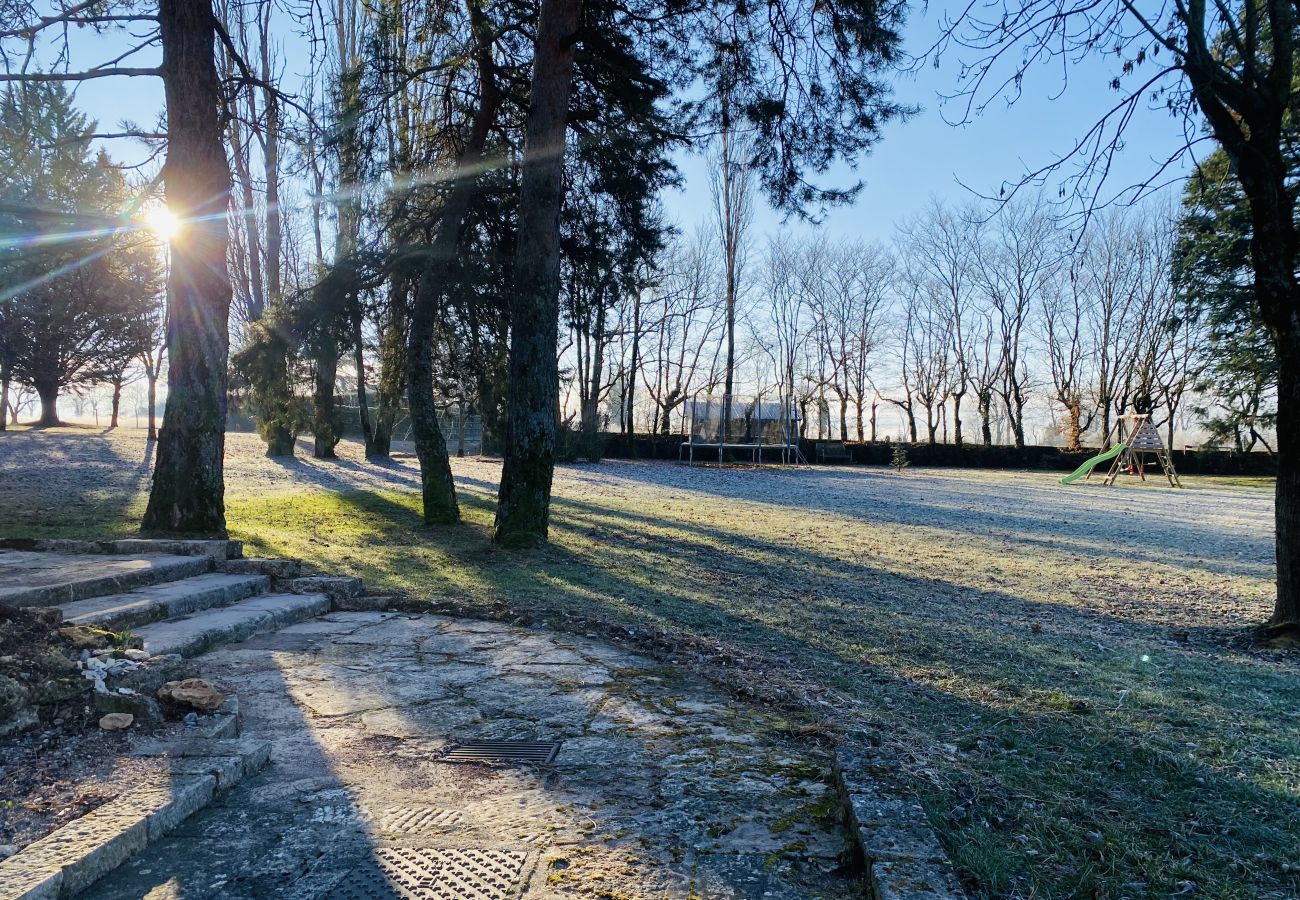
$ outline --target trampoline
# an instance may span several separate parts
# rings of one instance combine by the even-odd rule
[[[762,464],[764,450],[776,450],[783,464],[806,462],[799,448],[799,414],[796,405],[783,399],[765,399],[760,395],[756,397],[715,397],[709,396],[688,400],[683,418],[684,439],[679,448],[679,460],[690,464],[707,461],[724,462],[729,452],[734,456],[748,454],[751,463]]]

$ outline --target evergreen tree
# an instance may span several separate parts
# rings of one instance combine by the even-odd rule
[[[59,83],[12,84],[0,99],[0,230],[6,250],[0,261],[0,296],[5,376],[33,386],[41,400],[40,425],[58,424],[57,397],[68,385],[104,382],[122,383],[125,370],[139,351],[140,323],[157,299],[160,274],[155,241],[126,225],[130,193],[120,172],[104,154],[91,152],[92,123],[74,108],[70,91]]]
[[[898,439],[894,444],[891,456],[891,464],[900,475],[909,464],[909,460],[906,446],[904,442],[903,437],[900,432]]]
[[[1221,441],[1229,441],[1241,452],[1260,442],[1269,445],[1264,433],[1276,427],[1277,362],[1269,332],[1254,301],[1254,284],[1250,253],[1251,219],[1247,201],[1225,153],[1220,148],[1206,158],[1185,187],[1175,263],[1175,278],[1187,304],[1189,315],[1203,317],[1208,326],[1208,368],[1198,385],[1206,400],[1197,410],[1211,436]]]

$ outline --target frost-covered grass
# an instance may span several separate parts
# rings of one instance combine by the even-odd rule
[[[552,547],[527,554],[499,552],[488,543],[498,463],[464,459],[455,465],[466,521],[457,528],[426,529],[420,523],[414,459],[370,465],[348,444],[339,463],[265,461],[256,436],[230,435],[227,474],[230,528],[256,552],[300,556],[322,570],[348,571],[416,598],[584,630],[595,619],[636,641],[652,633],[684,661],[713,668],[715,677],[789,693],[820,718],[873,733],[898,752],[968,884],[992,897],[1130,896],[1294,897],[1300,890],[1300,658],[1250,649],[1247,630],[1268,616],[1273,571],[1270,485],[1261,480],[1190,479],[1181,493],[1157,486],[1060,485],[1046,473],[836,469],[690,469],[668,464],[618,462],[560,468],[555,487]],[[83,430],[0,434],[0,534],[129,533],[140,512],[147,483],[143,438],[132,430],[105,435]]]

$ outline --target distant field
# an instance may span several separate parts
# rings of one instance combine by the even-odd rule
[[[474,459],[454,461],[466,522],[457,528],[426,529],[419,520],[416,463],[408,456],[376,467],[347,442],[339,462],[265,460],[257,436],[232,433],[226,462],[231,532],[254,552],[300,556],[318,568],[356,573],[376,586],[493,615],[523,615],[557,627],[588,628],[587,618],[613,624],[631,642],[652,634],[719,679],[781,691],[801,701],[811,717],[872,732],[898,752],[969,886],[985,895],[1003,897],[1295,897],[1300,891],[1300,656],[1252,651],[1244,637],[1270,611],[1273,559],[1271,482],[1265,479],[1187,478],[1184,492],[1148,485],[1061,487],[1052,473],[937,470],[684,468],[673,464],[624,462],[560,468],[556,477],[552,547],[524,555],[497,551],[487,542],[499,463]],[[130,534],[143,509],[149,465],[142,431],[55,430],[0,433],[0,536]]]

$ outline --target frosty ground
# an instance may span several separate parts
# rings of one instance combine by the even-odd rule
[[[783,705],[794,729],[827,738],[852,729],[896,750],[969,887],[992,896],[1145,896],[1195,892],[1203,896],[1290,897],[1300,886],[1300,658],[1251,648],[1248,628],[1268,617],[1273,572],[1272,495],[1266,482],[1184,479],[1189,487],[1059,485],[1051,473],[825,468],[705,469],[642,461],[563,466],[556,475],[551,548],[526,554],[497,552],[488,541],[499,462],[475,459],[453,461],[466,524],[429,530],[419,522],[416,461],[407,454],[377,466],[346,442],[339,461],[267,461],[256,435],[231,434],[227,442],[228,520],[253,552],[300,557],[319,569],[352,573],[431,608],[602,634],[691,668],[736,692]],[[0,536],[129,535],[139,518],[148,484],[148,452],[141,432],[58,429],[0,434]]]

